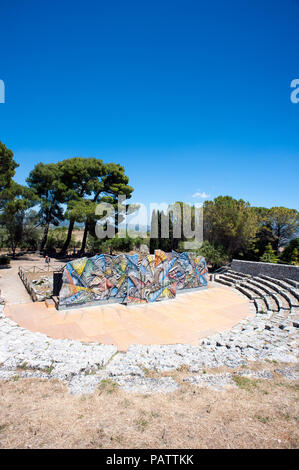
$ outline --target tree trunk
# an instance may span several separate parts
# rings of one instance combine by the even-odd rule
[[[66,253],[70,243],[73,229],[74,227],[75,220],[74,219],[70,219],[70,223],[69,224],[67,237],[60,253],[60,254],[64,254]]]
[[[47,242],[48,235],[49,229],[49,225],[51,224],[47,223],[44,229],[43,237],[40,245],[40,252],[44,252],[43,251]]]
[[[89,219],[87,219],[85,223],[85,225],[83,237],[81,246],[80,251],[80,252],[82,255],[85,251],[87,239],[87,237],[89,230]]]
[[[272,246],[276,254],[279,255],[279,239],[277,239],[273,242]]]

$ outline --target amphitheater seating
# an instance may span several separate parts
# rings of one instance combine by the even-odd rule
[[[295,281],[287,279],[282,280],[263,275],[257,276],[252,276],[234,271],[228,267],[223,267],[221,271],[216,273],[214,277],[214,281],[236,289],[244,295],[248,297],[255,306],[257,313],[268,313],[279,312],[284,313],[291,312],[299,307],[299,283]]]

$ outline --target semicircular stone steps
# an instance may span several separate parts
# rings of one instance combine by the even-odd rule
[[[250,277],[239,278],[237,279],[232,277],[231,272],[227,275],[221,274],[216,279],[216,281],[228,286],[235,288],[245,295],[252,301],[260,299],[264,302],[254,302],[258,312],[265,312],[265,306],[267,311],[279,311],[282,307],[282,302],[278,298],[273,292],[266,291],[259,284],[254,282]]]
[[[257,313],[263,313],[261,314],[267,313],[268,309],[269,309],[269,305],[266,301],[265,299],[260,299],[260,298],[258,299],[254,299],[254,303]]]
[[[255,285],[243,282],[236,286],[235,286],[239,291],[241,286],[242,290],[241,292],[242,292],[246,295],[249,293],[248,297],[252,299],[252,300],[257,299],[263,299],[267,306],[267,310],[272,312],[275,311],[279,311],[281,308],[281,304],[280,302],[275,295],[266,293],[264,290],[259,287]]]
[[[226,271],[227,272],[222,274],[226,274],[236,277],[236,278],[247,279],[253,277],[249,274],[239,273],[239,272],[231,270],[232,269],[229,269]]]
[[[299,313],[299,284],[295,281],[287,279],[282,280],[263,275],[253,276],[237,272],[228,268],[220,273],[215,274],[215,281],[225,285],[236,289],[244,295],[246,295],[255,306],[257,313],[267,313],[272,314],[277,317],[277,322],[288,316]]]
[[[297,293],[291,291],[295,289],[293,289],[285,288],[285,287],[282,282],[279,284],[276,283],[272,280],[270,281],[260,277],[256,277],[255,280],[257,282],[276,292],[278,294],[287,302],[290,308],[295,307],[299,307],[299,303],[297,295]]]
[[[281,290],[286,291],[290,294],[291,298],[297,299],[294,302],[295,306],[299,306],[299,284],[295,281],[289,280],[287,279],[283,280],[271,278],[267,276],[263,275],[260,275],[259,278],[260,279],[271,284],[272,286],[275,285]]]
[[[264,275],[261,274],[259,277],[267,280],[276,282],[277,284],[287,288],[295,288],[298,292],[299,286],[299,282],[295,281],[296,280],[287,279],[287,278],[283,280],[279,279],[277,279]]]
[[[266,294],[274,299],[278,307],[278,310],[283,309],[289,309],[292,307],[292,303],[290,299],[287,295],[285,297],[284,293],[274,286],[272,288],[270,284],[265,284],[259,281],[259,279],[255,277],[255,278],[248,280],[248,283],[252,284],[257,287],[261,290],[265,292]]]

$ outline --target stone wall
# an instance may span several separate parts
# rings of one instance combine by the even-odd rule
[[[241,273],[253,275],[253,276],[264,275],[279,279],[291,279],[299,282],[299,267],[290,265],[259,262],[237,260],[233,260],[231,264],[231,269]]]

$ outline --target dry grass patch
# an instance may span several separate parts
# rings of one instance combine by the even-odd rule
[[[252,392],[255,387],[256,389],[258,382],[256,379],[251,379],[244,376],[239,376],[237,375],[233,377],[233,380],[238,387],[249,392]]]
[[[146,395],[125,393],[111,380],[103,381],[93,395],[79,396],[70,396],[66,385],[58,381],[23,379],[0,382],[0,447],[5,448],[295,448],[299,446],[298,418],[299,414],[298,397],[298,387],[280,378],[273,380],[255,380],[256,386],[252,386],[252,379],[242,380],[242,385],[224,392],[217,392],[210,389],[202,388],[183,382],[183,378],[190,374],[184,370],[169,374],[173,376],[182,384],[177,392],[166,394]]]
[[[98,390],[101,392],[99,393],[104,392],[107,394],[110,394],[115,392],[118,388],[118,384],[112,380],[110,379],[103,379],[100,384],[99,383]]]

